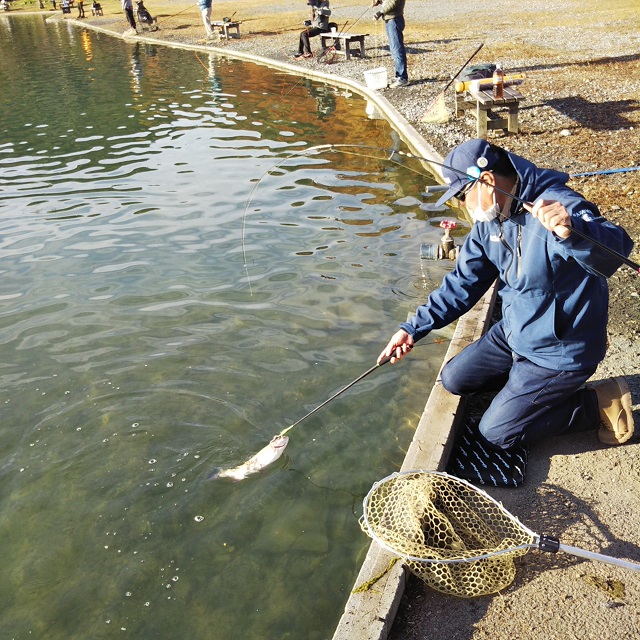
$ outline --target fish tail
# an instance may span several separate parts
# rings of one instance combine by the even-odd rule
[[[215,479],[219,478],[222,471],[222,467],[216,467],[208,477],[209,480]]]

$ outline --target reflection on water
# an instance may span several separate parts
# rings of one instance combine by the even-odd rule
[[[399,466],[447,344],[421,346],[411,360],[374,374],[293,430],[286,454],[263,474],[238,483],[206,481],[214,466],[235,466],[370,366],[395,327],[427,292],[419,252],[421,242],[436,242],[440,232],[420,194],[427,179],[420,165],[400,166],[381,153],[299,152],[318,144],[345,143],[388,147],[398,143],[385,121],[368,119],[363,99],[297,78],[205,54],[128,43],[38,18],[1,16],[3,117],[0,123],[0,398],[4,413],[0,426],[0,637],[61,639],[110,637],[219,639],[326,638],[333,632],[368,542],[357,524],[361,501],[372,482]],[[432,263],[428,277],[435,286],[449,266]]]

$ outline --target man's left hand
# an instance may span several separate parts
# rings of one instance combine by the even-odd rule
[[[529,205],[525,205],[526,209],[531,212],[534,217],[539,220],[545,228],[561,238],[567,238],[571,233],[571,217],[563,205],[557,201],[539,199],[533,206]]]

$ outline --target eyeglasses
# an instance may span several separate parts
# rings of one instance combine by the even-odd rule
[[[466,197],[468,193],[473,187],[476,184],[477,180],[471,180],[468,184],[463,187],[455,196],[459,201],[464,202]]]

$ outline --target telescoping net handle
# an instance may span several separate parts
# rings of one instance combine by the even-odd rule
[[[442,472],[428,471],[411,471],[393,474],[374,484],[363,503],[362,529],[382,547],[403,558],[409,569],[433,588],[444,593],[464,597],[474,597],[497,592],[507,587],[515,578],[515,558],[524,555],[531,548],[554,553],[558,551],[640,572],[640,564],[564,545],[554,538],[535,534],[489,495],[466,481]]]
[[[497,592],[507,587],[515,578],[515,557],[523,555],[536,544],[536,535],[528,529],[487,494],[462,480],[441,472],[414,471],[394,474],[374,484],[363,503],[364,509],[361,525],[364,531],[384,548],[403,558],[409,569],[431,587],[444,593],[461,597],[474,597]]]

